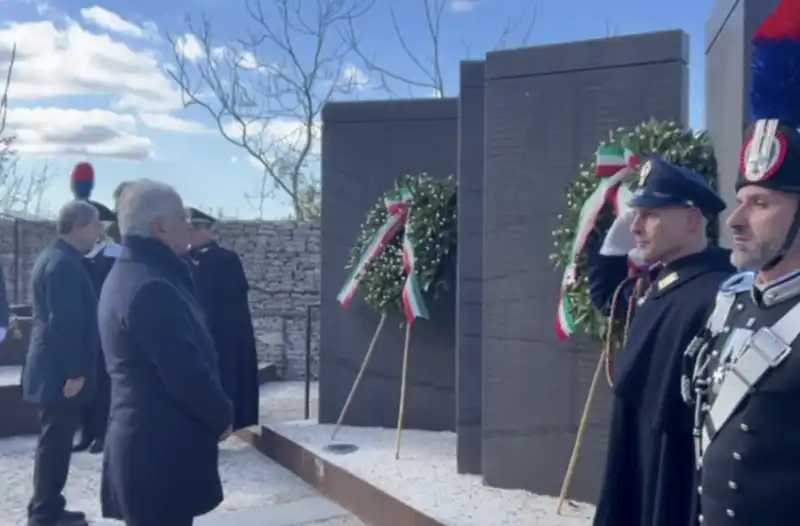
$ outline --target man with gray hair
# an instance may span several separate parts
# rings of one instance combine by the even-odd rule
[[[83,257],[93,246],[103,232],[97,209],[87,201],[77,200],[68,203],[60,210],[57,221],[58,238],[37,256],[31,275],[32,313],[33,321],[29,347],[22,375],[23,399],[39,406],[40,434],[35,454],[33,495],[28,508],[28,526],[73,526],[86,524],[83,513],[66,511],[62,493],[68,476],[73,437],[79,424],[81,408],[92,396],[96,354],[98,349],[97,300],[89,277],[83,265]]]
[[[218,470],[218,443],[231,433],[232,407],[221,386],[213,341],[207,329],[203,312],[196,298],[190,270],[180,256],[188,249],[189,225],[181,198],[170,185],[148,180],[129,181],[120,196],[117,213],[123,248],[103,286],[98,309],[101,341],[112,386],[112,397],[103,468],[101,495],[103,516],[124,521],[127,526],[189,526],[195,517],[207,513],[219,505],[223,497]]]

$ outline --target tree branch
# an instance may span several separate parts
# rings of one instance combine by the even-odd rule
[[[390,8],[389,13],[393,33],[403,53],[413,67],[413,73],[401,74],[397,70],[381,64],[375,55],[368,56],[361,44],[353,24],[349,23],[343,36],[348,42],[367,70],[379,79],[379,88],[391,97],[398,97],[398,88],[404,87],[411,97],[415,96],[414,91],[422,88],[430,91],[433,97],[446,97],[441,57],[443,44],[442,23],[448,0],[421,0],[424,13],[426,45],[428,50],[424,59],[417,53],[413,51],[399,24],[394,10]],[[510,17],[501,30],[497,42],[491,50],[505,49],[510,46],[518,47],[528,45],[537,21],[538,9],[537,5],[533,4],[532,14],[528,15]],[[471,56],[472,42],[462,38],[461,42],[465,58]],[[512,43],[513,35],[521,35]]]
[[[169,74],[179,87],[186,106],[200,107],[213,120],[220,135],[230,143],[244,150],[262,169],[261,183],[256,191],[245,196],[262,218],[265,213],[265,201],[276,192],[290,198],[296,218],[305,219],[310,209],[305,202],[308,196],[319,196],[319,191],[307,191],[308,186],[318,185],[308,166],[319,157],[316,147],[320,137],[320,114],[324,105],[335,98],[351,96],[359,81],[348,74],[346,59],[350,51],[348,43],[339,38],[340,29],[367,13],[376,0],[316,0],[315,9],[309,9],[310,1],[290,0],[246,0],[244,5],[252,26],[239,40],[221,45],[215,42],[209,20],[203,16],[199,24],[190,19],[186,21],[188,33],[182,37],[168,37],[174,51],[175,68]],[[186,52],[187,41],[197,46],[195,56],[189,57]],[[282,57],[278,63],[266,57]]]

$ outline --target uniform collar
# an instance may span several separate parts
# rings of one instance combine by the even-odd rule
[[[769,283],[755,283],[752,289],[752,298],[757,305],[768,307],[779,304],[794,298],[800,297],[800,268],[789,272],[783,276]]]
[[[213,239],[203,244],[195,247],[190,248],[190,254],[194,256],[200,255],[205,253],[214,247],[218,246],[217,241]]]
[[[662,266],[653,281],[656,296],[673,289],[677,286],[687,282],[700,275],[717,270],[729,270],[732,274],[734,270],[729,261],[729,252],[718,247],[710,246],[700,251],[675,260]]]

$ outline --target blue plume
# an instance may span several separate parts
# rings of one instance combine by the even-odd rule
[[[755,39],[752,60],[752,83],[750,93],[750,103],[753,120],[764,119],[777,119],[795,128],[800,126],[800,39],[792,38],[773,39],[769,38]]]
[[[76,199],[88,199],[91,195],[93,188],[93,180],[77,180],[72,182],[72,188],[73,194]]]

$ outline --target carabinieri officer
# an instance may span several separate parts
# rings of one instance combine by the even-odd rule
[[[755,34],[751,101],[755,123],[749,131],[741,154],[742,164],[736,185],[738,205],[728,220],[733,236],[732,262],[738,267],[757,270],[736,275],[718,292],[716,306],[706,326],[687,351],[683,395],[695,405],[695,437],[701,482],[697,490],[701,507],[699,521],[704,526],[797,526],[800,522],[800,350],[800,282],[800,132],[800,3],[784,0]]]

